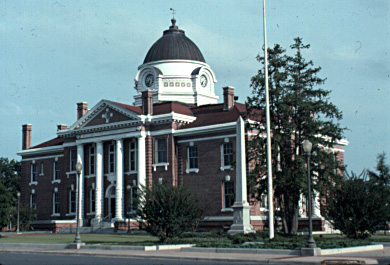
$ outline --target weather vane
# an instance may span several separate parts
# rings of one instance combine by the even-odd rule
[[[173,8],[171,8],[169,9],[173,12],[172,13],[174,19],[174,16],[176,12],[177,11]]]

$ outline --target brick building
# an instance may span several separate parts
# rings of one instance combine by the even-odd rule
[[[31,147],[31,124],[23,125],[23,150],[17,153],[22,156],[22,168],[21,201],[37,209],[38,220],[33,224],[37,227],[52,228],[55,232],[62,227],[75,224],[76,212],[80,211],[84,225],[115,224],[119,229],[128,221],[136,226],[134,198],[138,186],[160,181],[175,185],[182,184],[203,197],[208,203],[204,227],[221,228],[229,226],[233,223],[233,205],[239,196],[248,212],[247,221],[256,229],[262,229],[267,219],[264,202],[251,202],[250,207],[246,201],[245,166],[239,165],[233,168],[231,163],[243,157],[245,135],[239,131],[243,126],[241,120],[246,110],[244,104],[236,102],[233,87],[223,87],[223,103],[217,103],[218,98],[214,92],[216,77],[197,46],[175,24],[176,20],[172,20],[172,24],[154,44],[149,50],[135,78],[136,93],[133,105],[106,100],[102,100],[89,110],[86,102],[77,103],[77,121],[69,127],[65,125],[58,125],[56,138]],[[77,160],[83,164],[81,175],[81,208],[77,208],[76,179],[76,166]],[[319,226],[322,230],[323,219],[317,210]],[[336,150],[341,152],[345,143],[341,143]],[[235,185],[236,177],[240,185]]]

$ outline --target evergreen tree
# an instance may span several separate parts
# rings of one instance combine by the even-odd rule
[[[11,212],[11,208],[16,205],[17,201],[17,197],[16,193],[20,190],[20,175],[21,165],[19,161],[12,160],[10,161],[6,158],[1,157],[0,160],[0,228],[7,225],[8,220]]]
[[[376,168],[375,168],[378,173],[373,172],[375,171],[368,170],[368,175],[371,181],[374,183],[381,185],[385,185],[390,186],[390,167],[386,162],[386,154],[383,152],[382,154],[378,154],[377,159],[377,163]]]
[[[168,184],[161,184],[155,181],[151,187],[147,186],[142,188],[137,199],[140,206],[137,211],[139,217],[146,222],[146,230],[160,239],[160,241],[165,243],[169,240],[180,235],[186,230],[195,231],[200,222],[204,217],[204,208],[199,198],[182,186],[172,186]]]
[[[313,151],[317,154],[311,158],[311,174],[316,173],[312,187],[323,195],[326,191],[327,186],[338,180],[343,169],[336,157],[330,150],[342,136],[343,130],[337,122],[343,117],[339,109],[328,100],[330,92],[321,88],[326,80],[318,77],[321,67],[313,67],[313,62],[304,60],[302,52],[311,46],[304,45],[301,38],[296,38],[290,48],[295,52],[294,56],[288,56],[285,49],[277,44],[272,48],[268,49],[270,119],[272,159],[274,191],[274,196],[280,210],[274,213],[282,218],[283,231],[288,234],[296,234],[298,227],[298,205],[300,194],[307,194],[307,183],[306,158],[301,145],[305,138],[313,143]],[[252,195],[260,199],[262,194],[267,193],[267,180],[265,112],[265,82],[265,75],[262,67],[251,80],[252,95],[247,100],[247,117],[260,122],[251,124],[251,129],[258,133],[248,143],[248,160],[251,170],[249,176],[249,189]],[[264,57],[258,56],[257,60],[264,65]]]

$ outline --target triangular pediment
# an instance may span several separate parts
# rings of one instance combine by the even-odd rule
[[[106,100],[102,100],[91,109],[82,117],[74,124],[68,130],[76,130],[86,128],[97,128],[102,126],[106,126],[120,124],[128,122],[136,122],[140,120],[139,113],[137,113],[135,107],[122,104]]]

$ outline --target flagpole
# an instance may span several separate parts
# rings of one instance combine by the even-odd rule
[[[263,10],[264,44],[264,55],[265,77],[266,99],[266,122],[267,144],[267,160],[268,182],[268,208],[269,214],[268,218],[269,224],[269,239],[274,238],[274,221],[273,198],[273,194],[272,173],[271,146],[270,123],[269,97],[268,73],[267,47],[266,28],[266,19],[265,0],[263,0]]]

